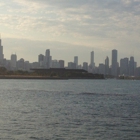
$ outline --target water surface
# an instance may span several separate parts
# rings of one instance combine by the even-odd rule
[[[139,140],[140,138],[140,81],[118,80],[0,80],[0,139],[4,140],[73,140]]]

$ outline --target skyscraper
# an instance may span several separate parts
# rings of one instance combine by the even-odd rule
[[[109,60],[108,55],[105,60],[105,75],[109,75]]]
[[[76,65],[76,70],[78,67],[78,56],[75,56],[74,58],[74,62]]]
[[[87,71],[88,71],[88,63],[87,62],[83,62],[83,69]]]
[[[117,75],[117,70],[118,66],[117,61],[117,50],[113,49],[115,50],[112,50],[112,64],[111,71],[112,75],[116,77]]]
[[[59,60],[60,68],[64,68],[64,60]]]
[[[91,54],[91,62],[90,60],[91,69],[95,68],[94,67],[94,51],[92,51]]]
[[[3,59],[4,57],[3,52],[3,48],[1,38],[0,39],[0,63],[2,66]]]
[[[129,59],[128,58],[124,58],[120,60],[120,75],[128,76],[129,75],[128,70],[129,72],[129,67],[128,62],[129,64]]]
[[[105,65],[101,63],[101,65],[100,63],[98,69],[99,67],[99,74],[101,74],[105,75]]]
[[[52,57],[50,55],[50,50],[48,48],[45,53],[44,62],[44,67],[48,69],[51,67],[51,63]]]
[[[39,63],[44,61],[44,56],[45,55],[41,54],[39,55],[38,56],[38,61]]]
[[[40,67],[43,67],[44,60],[44,56],[45,55],[42,54],[38,55],[38,62]]]
[[[134,69],[135,65],[134,58],[133,56],[130,57],[129,66],[129,76],[134,76]]]
[[[92,51],[90,57],[90,65],[89,69],[90,67],[89,71],[93,72],[94,68],[95,68],[94,57],[94,51]]]
[[[16,70],[17,64],[17,55],[16,54],[12,54],[11,57],[11,70]]]

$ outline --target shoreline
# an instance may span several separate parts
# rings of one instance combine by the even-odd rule
[[[82,77],[68,77],[70,78],[62,77],[54,77],[40,76],[28,76],[16,75],[18,76],[12,75],[2,75],[1,74],[0,79],[34,79],[32,80],[36,79],[37,81],[38,79],[42,80],[40,79],[45,80],[62,80],[77,79],[82,79],[80,80],[84,79],[82,80],[87,79],[93,79],[91,80],[95,79],[93,80],[99,79],[104,80],[101,78],[96,78]]]

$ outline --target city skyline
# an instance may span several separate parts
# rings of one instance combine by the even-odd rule
[[[98,54],[94,51],[88,52],[88,56],[84,58],[86,59],[83,61],[81,61],[78,55],[74,56],[74,55],[70,57],[70,59],[66,61],[66,60],[61,57],[58,58],[60,59],[56,59],[56,58],[51,56],[52,58],[50,59],[57,60],[65,60],[65,64],[66,64],[69,62],[73,62],[72,59],[76,57],[78,57],[78,61],[80,65],[81,64],[82,66],[83,62],[87,62],[90,66],[91,62],[92,64],[93,62],[92,67],[96,66],[96,67],[103,63],[105,64],[105,60],[107,56],[110,60],[113,58],[112,57],[111,51],[116,50],[116,49],[112,49],[114,50],[110,50],[110,54],[105,56],[105,58],[101,58],[103,61],[100,62],[95,60],[95,58]],[[26,59],[25,57],[18,57],[18,53],[14,52],[16,53],[11,53],[10,57],[9,55],[9,60],[11,59],[11,55],[16,54],[17,58],[17,60],[21,59],[22,58],[26,61],[26,60],[32,63],[33,62],[38,62],[38,55],[46,55],[46,52],[42,53],[42,52],[39,54],[37,54],[36,59],[32,61]],[[128,59],[135,56],[132,55],[128,56],[122,56],[122,58],[118,57],[119,53],[118,54],[118,49],[117,52],[117,61],[120,65],[120,60],[123,58],[128,58]],[[3,53],[5,50],[5,46],[4,48],[2,42],[3,42],[1,38],[0,40],[0,44],[2,45],[2,49]],[[112,64],[111,65],[112,61],[110,61],[109,68]],[[2,59],[3,58],[5,57],[3,56],[7,56],[3,54],[3,55]],[[139,66],[138,64],[138,60],[137,62],[137,66]],[[59,53],[58,51],[58,55],[61,51],[62,54],[61,50]],[[52,50],[51,53],[53,54]],[[50,50],[49,47],[48,50]],[[8,59],[6,57],[4,58]],[[44,50],[45,51],[48,49]],[[66,66],[68,65],[64,65]],[[50,55],[50,52],[49,53]],[[99,63],[96,63],[97,62]]]
[[[110,58],[108,54],[106,57],[106,59],[105,57],[101,63],[100,61],[97,65],[95,58],[96,54],[97,53],[93,51],[89,52],[88,59],[90,60],[88,61],[79,62],[79,58],[78,54],[77,56],[70,56],[73,57],[72,59],[67,62],[67,61],[64,60],[66,59],[61,58],[59,59],[55,59],[51,54],[50,49],[46,49],[44,53],[37,54],[37,56],[35,57],[37,57],[36,61],[31,62],[32,61],[28,60],[24,57],[18,58],[18,54],[16,53],[11,53],[9,61],[11,59],[12,55],[16,55],[16,60],[24,59],[25,61],[29,61],[30,63],[37,62],[39,62],[41,58],[42,61],[44,56],[46,60],[46,62],[52,60],[63,60],[65,61],[65,67],[69,65],[66,65],[66,63],[68,64],[68,62],[72,62],[76,63],[76,67],[77,67],[79,63],[79,65],[83,65],[84,62],[88,63],[88,65],[90,65],[93,70],[94,67],[98,67],[100,64],[104,64],[109,63],[107,64],[110,68],[111,66],[115,67],[115,69],[117,69],[117,67],[118,63],[120,67],[121,63],[121,60],[127,58],[129,62],[129,58],[131,61],[132,57],[134,60],[134,56],[127,57],[123,56],[122,58],[118,58],[118,50],[114,49],[109,51],[111,52],[110,53],[111,57]],[[9,60],[3,56],[5,56],[4,53],[4,49],[2,44],[2,40],[0,37],[0,60],[5,59]],[[107,61],[109,62],[106,62],[106,60],[107,58],[108,59]],[[51,66],[48,66],[45,68],[49,67]],[[112,73],[116,73],[116,71],[116,70],[115,71],[115,72]],[[140,66],[138,65],[137,65],[138,67]],[[115,58],[115,63],[114,61]]]
[[[139,38],[140,34],[140,29],[139,25],[140,21],[140,2],[137,0],[128,0],[130,1],[122,0],[103,0],[105,1],[99,0],[91,0],[83,1],[79,0],[75,1],[71,0],[66,1],[62,0],[53,1],[37,0],[12,0],[8,1],[4,1],[0,2],[0,19],[1,17],[0,28],[1,26],[0,32],[2,35],[5,57],[6,58],[10,59],[11,53],[18,53],[18,59],[23,57],[27,60],[30,60],[30,62],[37,61],[37,54],[44,52],[47,48],[51,50],[52,54],[55,58],[53,59],[65,59],[68,63],[75,56],[79,55],[79,62],[81,63],[84,61],[90,62],[89,54],[93,49],[95,53],[95,61],[97,66],[100,62],[103,62],[107,55],[111,58],[110,50],[117,49],[119,52],[118,60],[119,58],[134,56],[140,66],[140,42]]]
[[[2,42],[1,38],[0,40],[0,63],[1,67],[5,67],[8,70],[17,71],[15,70],[31,71],[32,68],[38,69],[39,68],[43,69],[58,68],[77,69],[83,69],[89,72],[90,73],[98,74],[102,74],[107,76],[111,75],[110,76],[118,77],[120,75],[128,76],[132,77],[131,76],[139,77],[140,75],[140,68],[138,65],[137,67],[137,62],[133,56],[130,57],[130,59],[126,57],[124,57],[119,60],[118,59],[118,50],[114,49],[112,51],[111,64],[108,56],[107,55],[102,64],[102,62],[97,65],[99,66],[95,65],[94,56],[94,51],[91,51],[90,54],[90,63],[89,63],[85,61],[82,64],[80,63],[79,62],[78,56],[74,56],[74,59],[70,61],[66,64],[65,61],[65,59],[53,59],[50,49],[46,49],[46,50],[44,53],[38,54],[38,61],[30,62],[29,60],[25,60],[25,58],[21,58],[18,60],[16,54],[11,54],[11,59],[9,60],[4,57]]]

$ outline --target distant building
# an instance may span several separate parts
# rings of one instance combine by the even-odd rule
[[[22,57],[21,59],[17,61],[17,69],[20,70],[25,70],[24,65],[24,59]]]
[[[3,65],[7,70],[11,70],[11,61],[9,60],[3,59]]]
[[[87,71],[88,71],[88,63],[87,62],[83,62],[83,69]]]
[[[31,68],[39,68],[40,66],[39,62],[35,62],[31,63]]]
[[[39,55],[38,56],[38,62],[43,62],[44,60],[44,56],[45,55],[41,54]]]
[[[0,65],[3,65],[4,54],[3,53],[3,48],[1,38],[0,39]]]
[[[78,65],[77,69],[82,69],[82,65],[80,65],[82,64]]]
[[[103,64],[99,64],[98,70],[99,68],[99,74],[101,74],[105,75],[105,65]]]
[[[60,68],[64,68],[64,60],[59,60]]]
[[[112,76],[115,76],[116,78],[117,74],[118,65],[117,60],[117,50],[112,50],[112,67],[111,68]]]
[[[51,68],[60,68],[60,64],[59,61],[55,60],[52,60],[52,64]]]
[[[40,68],[41,67],[43,67],[44,57],[44,56],[45,55],[41,54],[39,55],[38,56],[38,60]]]
[[[109,75],[109,57],[107,56],[105,60],[105,75]]]
[[[129,76],[134,76],[135,66],[134,57],[132,56],[130,57],[129,66]]]
[[[93,70],[95,66],[94,59],[94,51],[91,52],[90,62],[90,66],[92,70]]]
[[[44,61],[44,67],[49,69],[51,66],[52,57],[50,55],[50,51],[51,50],[47,49],[45,54]]]
[[[128,76],[129,74],[129,59],[128,58],[124,58],[120,60],[120,75]]]
[[[30,61],[25,61],[24,63],[24,67],[25,71],[28,71],[29,72],[31,68],[31,66],[29,62]]]
[[[12,54],[11,57],[11,64],[10,69],[13,70],[17,70],[17,55],[16,54]]]
[[[72,62],[68,62],[68,69],[76,69],[76,64]]]
[[[76,68],[78,68],[78,56],[75,56],[74,59],[74,63],[76,64]]]
[[[140,67],[137,67],[135,70],[135,77],[140,77]]]

